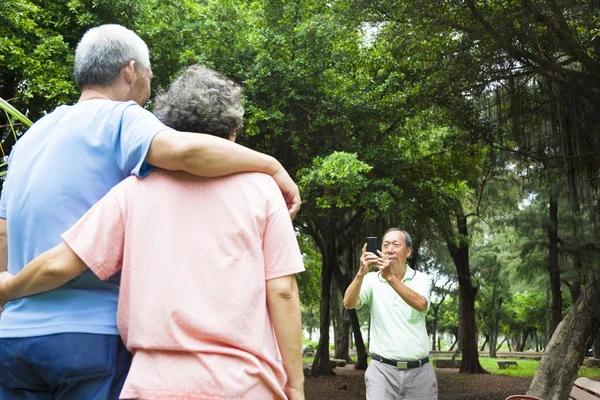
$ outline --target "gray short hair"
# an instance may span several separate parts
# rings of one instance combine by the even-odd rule
[[[119,75],[122,68],[131,61],[135,61],[138,67],[144,68],[137,71],[142,71],[150,67],[149,52],[147,45],[139,36],[132,31],[122,26],[114,24],[108,24],[92,28],[85,33],[77,46],[75,56],[75,75],[76,83],[81,90],[88,85],[108,86],[115,82]]]
[[[407,248],[412,248],[412,241],[411,237],[409,233],[405,231],[395,227],[393,227],[389,229],[384,233],[384,238],[389,232],[398,231],[399,231],[403,233],[405,238],[405,244]]]
[[[244,111],[241,102],[242,90],[240,86],[218,72],[199,65],[190,66],[177,80],[172,83],[168,91],[160,93],[155,100],[154,113],[164,124],[176,130],[205,133],[221,137],[228,138],[234,134],[242,127]]]

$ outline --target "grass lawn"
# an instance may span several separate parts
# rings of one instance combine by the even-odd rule
[[[503,358],[502,359],[485,357],[479,357],[480,364],[489,372],[492,374],[497,375],[532,378],[534,376],[540,361],[534,360]],[[593,377],[600,376],[600,368],[589,368],[582,366],[579,371],[578,376]],[[497,362],[499,360],[512,360],[518,363],[518,367],[510,366],[503,370],[499,369]]]

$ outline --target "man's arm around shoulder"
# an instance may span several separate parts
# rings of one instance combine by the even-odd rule
[[[169,170],[182,170],[195,175],[209,177],[222,176],[242,172],[261,172],[271,175],[278,185],[286,201],[292,219],[300,208],[301,200],[298,188],[289,175],[275,158],[252,150],[232,142],[212,135],[166,130],[157,134],[152,141],[145,159],[146,162],[157,167]]]

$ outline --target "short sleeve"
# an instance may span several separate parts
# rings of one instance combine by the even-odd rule
[[[155,135],[164,130],[170,129],[157,119],[153,114],[139,106],[134,102],[129,102],[126,107],[121,117],[120,129],[117,130],[114,140],[114,148],[115,160],[120,169],[127,175],[136,175],[143,178],[155,168],[144,162],[145,159]]]
[[[125,229],[122,205],[126,204],[125,200],[127,187],[132,184],[135,178],[131,177],[117,185],[98,202],[70,229],[61,236],[65,242],[101,280],[106,280],[122,268],[122,257],[124,245],[124,237]]]
[[[430,295],[432,287],[432,279],[427,274],[423,273],[417,272],[415,281],[411,288],[413,290],[423,297],[427,302],[427,306],[424,312],[427,313],[430,303]]]
[[[359,296],[360,300],[360,304],[355,309],[360,309],[365,304],[371,307],[372,295],[372,281],[373,273],[368,273],[363,280]]]
[[[6,210],[6,202],[4,192],[3,190],[2,193],[0,197],[0,218],[6,219],[7,215]]]
[[[269,194],[269,199],[267,207],[267,219],[263,239],[263,252],[265,264],[265,279],[268,280],[305,271],[301,254],[289,213],[282,195],[279,189],[272,178],[268,177],[268,183],[265,187]]]

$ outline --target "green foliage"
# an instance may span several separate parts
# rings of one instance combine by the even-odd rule
[[[17,128],[15,128],[15,123],[14,119],[18,120],[24,125],[28,127],[32,125],[31,121],[6,101],[0,97],[0,110],[4,111],[7,120],[15,142],[16,142],[18,134],[17,133]],[[0,142],[0,150],[1,150],[3,159],[0,163],[0,177],[5,176],[7,172],[6,168],[8,163],[6,160],[7,154],[8,152],[4,150],[4,148]]]
[[[321,295],[321,289],[320,285],[321,275],[321,266],[322,262],[320,253],[316,247],[314,241],[307,235],[300,233],[298,239],[303,258],[305,271],[297,275],[297,279],[299,287],[301,304],[306,308],[306,311],[312,313],[311,315],[318,314],[317,310]],[[311,326],[318,326],[318,321],[317,324],[311,323]]]
[[[364,175],[372,170],[371,166],[358,160],[356,154],[350,154],[342,152],[335,152],[326,157],[315,157],[311,168],[303,169],[298,172],[298,181],[300,189],[310,201],[314,201],[316,208],[326,209],[333,208],[341,209],[355,207],[361,204],[361,195],[367,190],[369,179]]]

